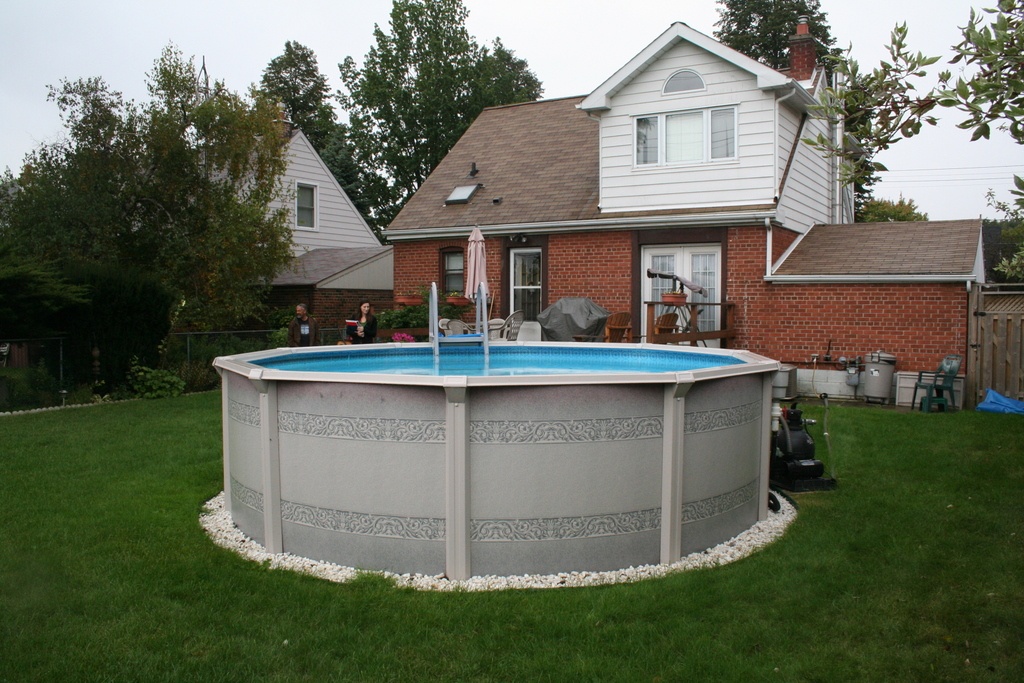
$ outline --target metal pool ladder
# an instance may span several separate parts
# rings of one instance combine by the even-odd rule
[[[485,286],[483,282],[479,283],[476,292],[475,328],[479,332],[468,334],[441,336],[439,328],[438,294],[436,281],[431,283],[429,307],[429,333],[435,365],[439,362],[441,345],[455,344],[470,344],[482,347],[485,367],[489,361],[489,334],[487,328],[487,310]]]

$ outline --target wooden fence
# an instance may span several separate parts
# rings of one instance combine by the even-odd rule
[[[1021,367],[1024,362],[1024,284],[976,285],[971,293],[971,311],[969,325],[969,342],[970,354],[965,404],[975,405],[983,399],[986,389],[990,388],[1005,396],[1024,401],[1024,372]]]

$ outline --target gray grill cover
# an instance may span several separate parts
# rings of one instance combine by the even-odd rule
[[[610,312],[586,297],[569,297],[561,299],[538,314],[537,321],[541,324],[543,341],[574,341],[574,336],[591,337],[598,341],[603,337],[605,324]]]

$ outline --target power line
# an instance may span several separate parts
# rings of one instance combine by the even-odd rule
[[[940,167],[918,168],[911,168],[892,170],[878,171],[880,174],[885,173],[921,172],[934,171],[949,171],[972,170],[999,169],[1006,168],[1013,169],[1015,168],[1024,171],[1024,166],[1015,164],[1009,165],[970,166],[954,167]]]

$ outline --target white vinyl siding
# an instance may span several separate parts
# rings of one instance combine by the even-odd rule
[[[373,247],[380,246],[380,242],[358,212],[304,135],[300,131],[289,141],[287,150],[288,166],[282,181],[290,196],[284,205],[289,211],[292,226],[296,226],[299,218],[296,214],[298,188],[303,185],[315,187],[315,230],[296,227],[292,231],[292,251],[296,254],[319,248]],[[271,205],[272,209],[282,208],[282,203],[276,202]]]
[[[834,178],[828,160],[801,141],[801,138],[815,137],[819,132],[827,134],[827,127],[822,120],[812,117],[808,117],[801,134],[800,129],[801,114],[780,106],[779,119],[779,183],[783,182],[785,167],[791,153],[795,152],[779,200],[779,207],[786,217],[787,226],[796,231],[804,232],[816,223],[831,223],[830,206],[832,195],[831,182]]]
[[[777,154],[775,127],[775,94],[758,89],[755,76],[684,41],[668,50],[612,97],[611,109],[602,113],[600,123],[601,210],[605,212],[765,205],[774,203]],[[704,129],[708,135],[701,158],[709,163],[675,162],[638,164],[637,123],[642,120],[672,116],[696,112],[707,119]],[[666,79],[685,68],[701,74],[706,90],[663,94]],[[655,144],[669,148],[670,159],[682,159],[694,156],[695,143],[682,137],[676,142],[660,140]],[[669,124],[683,134],[687,123],[681,119]],[[735,136],[726,134],[731,124]],[[663,127],[660,138],[667,137]]]

